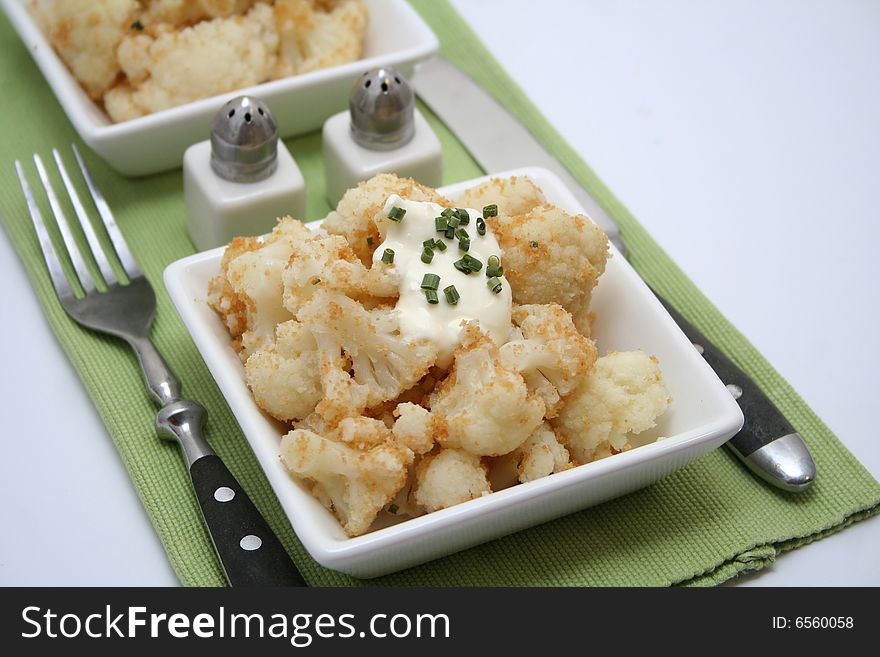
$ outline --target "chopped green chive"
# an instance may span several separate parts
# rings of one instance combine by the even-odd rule
[[[366,238],[366,242],[368,246],[372,247],[374,242],[374,240],[372,236],[370,236]]]
[[[502,288],[502,284],[500,280],[496,277],[491,277],[487,282],[487,286],[493,293],[498,294]]]
[[[463,228],[458,228],[455,232],[455,236],[459,239],[469,239],[470,237],[466,230]]]
[[[451,285],[443,289],[447,302],[451,305],[456,305],[460,298],[460,296],[454,285]]]
[[[450,226],[446,228],[444,236],[448,239],[452,239],[454,238],[455,228]]]
[[[470,239],[466,238],[461,238],[458,243],[459,247],[460,250],[466,252],[469,250],[470,244]]]
[[[484,217],[493,217],[497,216],[498,212],[497,204],[491,204],[484,207],[482,213]]]
[[[459,219],[460,225],[468,225],[470,221],[470,216],[466,209],[458,208],[455,211]]]
[[[440,278],[438,275],[431,273],[427,273],[424,275],[420,288],[426,290],[437,290],[439,286]]]
[[[388,508],[388,512],[392,514],[396,514],[400,510],[399,509],[398,505],[391,503]]]
[[[422,242],[423,248],[432,249],[434,248],[434,246],[435,242],[433,238],[426,240]]]
[[[486,276],[490,278],[500,276],[503,274],[503,269],[499,256],[493,255],[488,258],[486,273]]]
[[[447,222],[446,217],[439,216],[435,218],[435,227],[437,232],[444,232],[447,228]]]
[[[421,257],[421,261],[429,265],[433,260],[434,252],[431,248],[424,248]]]
[[[436,290],[426,289],[424,292],[426,299],[428,303],[433,305],[439,303],[439,298]]]
[[[436,249],[440,251],[444,251],[448,248],[447,247],[446,243],[441,240],[438,239],[433,241]]]
[[[476,225],[478,234],[482,236],[486,234],[486,225],[484,220],[482,217],[477,219]]]
[[[386,248],[384,251],[381,259],[383,263],[389,264],[393,263],[395,254],[393,250],[394,249]]]
[[[393,206],[387,215],[389,219],[396,222],[400,222],[403,218],[406,213],[405,209],[395,206]]]
[[[538,248],[539,245],[537,241],[531,241],[530,243],[530,247],[534,249],[534,248]]]
[[[459,260],[454,262],[453,265],[456,269],[460,271],[466,275],[473,273],[469,267],[466,263],[464,259]]]
[[[455,210],[451,208],[445,208],[445,209],[441,211],[441,216],[446,217],[448,217],[455,213]]]
[[[473,272],[478,272],[483,268],[483,263],[469,254],[465,254],[462,259],[467,267]]]
[[[131,24],[131,28],[134,30],[138,31],[142,31],[144,30],[144,26],[138,19]]]

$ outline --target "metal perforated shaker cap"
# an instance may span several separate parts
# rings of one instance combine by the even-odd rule
[[[276,121],[265,104],[260,100],[251,96],[240,96],[226,103],[214,117],[210,139],[212,148],[211,165],[216,174],[227,180],[235,182],[255,182],[269,177],[277,169],[277,154],[278,132]]]
[[[361,146],[374,150],[389,150],[403,146],[414,137],[414,113],[415,103],[413,91],[407,80],[400,73],[390,68],[378,68],[369,71],[359,78],[351,90],[349,101],[352,137]]]

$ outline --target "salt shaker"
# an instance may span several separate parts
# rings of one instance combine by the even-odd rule
[[[334,207],[347,189],[379,173],[394,173],[402,177],[410,177],[430,187],[439,187],[442,183],[442,149],[438,138],[416,107],[412,88],[402,75],[390,68],[377,68],[366,73],[353,85],[349,100],[349,111],[334,115],[325,122],[323,129],[323,151],[327,199]]]
[[[233,237],[261,235],[272,231],[278,217],[289,215],[302,220],[305,212],[305,183],[302,173],[284,143],[279,140],[276,121],[265,104],[255,97],[241,96],[227,102],[214,117],[210,139],[193,145],[186,150],[183,161],[184,191],[188,233],[197,250],[205,250],[227,244]]]

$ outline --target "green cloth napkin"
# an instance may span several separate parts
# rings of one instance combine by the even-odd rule
[[[635,268],[737,362],[775,401],[809,444],[820,474],[812,489],[801,495],[784,494],[761,483],[720,448],[647,489],[490,543],[405,571],[365,582],[319,567],[298,542],[248,445],[163,289],[162,272],[169,263],[194,252],[185,233],[180,170],[134,180],[119,176],[86,148],[86,158],[132,249],[158,294],[158,313],[152,336],[183,383],[185,394],[210,410],[206,435],[276,531],[311,585],[625,585],[717,584],[741,572],[765,567],[781,552],[809,543],[878,512],[880,486],[752,345],[707,301],[572,149],[560,137],[487,52],[473,32],[445,1],[417,0],[412,3],[440,37],[443,54],[475,77],[536,134],[621,226]],[[3,90],[0,112],[6,122],[0,167],[0,211],[7,233],[20,255],[54,331],[90,393],[181,581],[188,585],[222,585],[224,581],[177,449],[156,439],[153,424],[156,410],[145,392],[135,358],[121,342],[79,328],[65,315],[51,288],[12,165],[13,158],[22,160],[32,178],[35,174],[30,157],[79,140],[58,103],[5,17],[0,20],[0,86]],[[319,132],[287,140],[308,183],[308,220],[326,215]],[[422,106],[444,147],[446,184],[472,178],[483,173],[449,131]]]

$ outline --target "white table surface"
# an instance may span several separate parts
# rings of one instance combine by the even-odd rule
[[[880,448],[874,419],[880,352],[877,348],[880,215],[876,193],[880,177],[880,5],[871,0],[821,1],[665,2],[454,0],[457,7],[504,66],[563,135],[715,304],[769,359],[875,477],[880,476]],[[0,237],[0,272],[6,291],[0,336],[6,367],[0,380],[5,442],[0,512],[0,585],[173,585],[177,582],[111,442],[78,379],[47,326],[17,258],[5,237]],[[880,585],[880,519],[874,518],[819,542],[781,556],[771,568],[736,581],[742,585]]]

